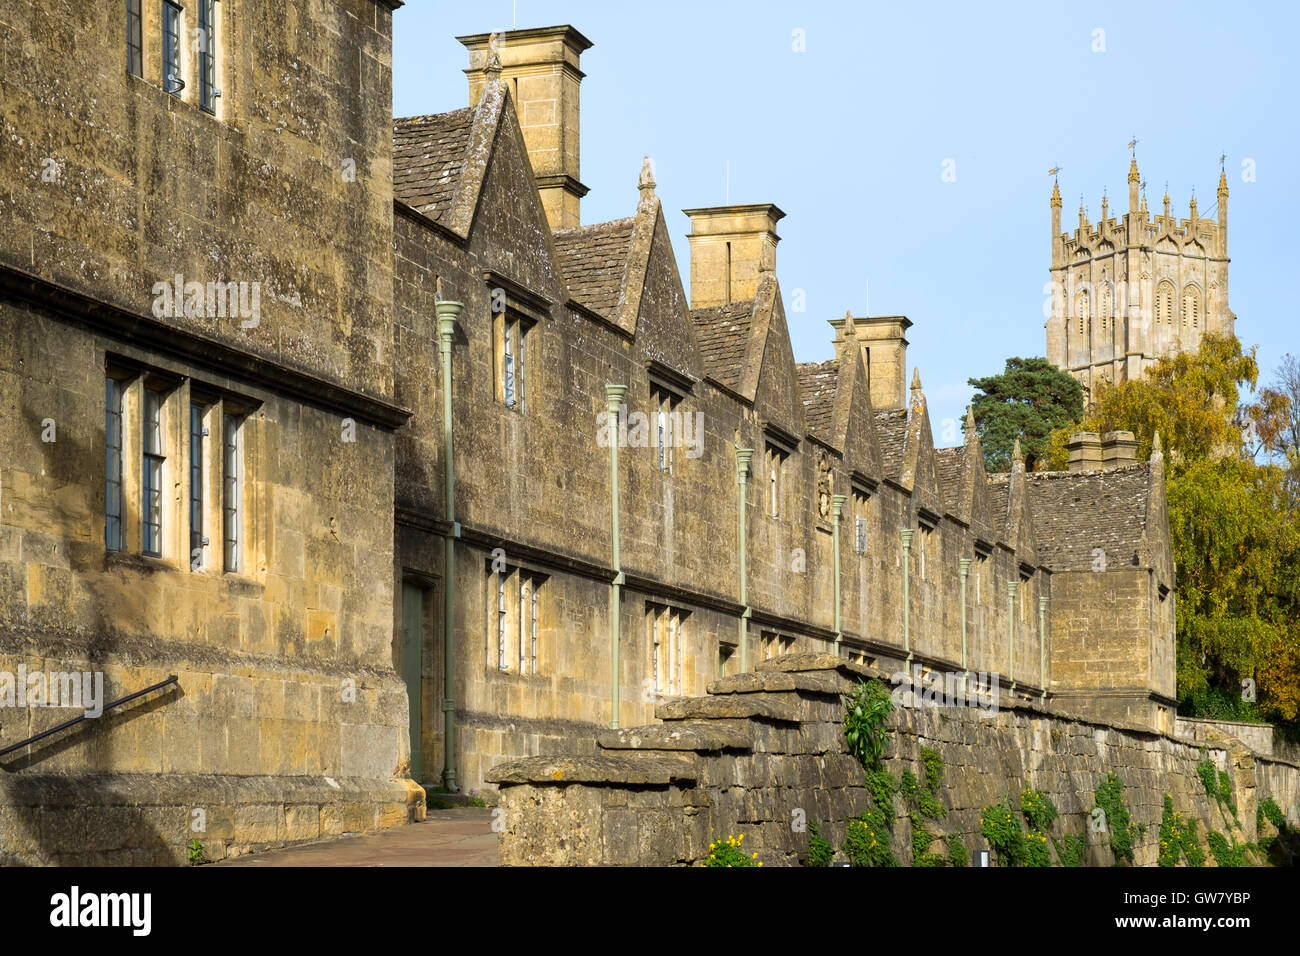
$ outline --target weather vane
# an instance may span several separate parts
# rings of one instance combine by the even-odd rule
[[[1135,159],[1135,148],[1139,141],[1135,134],[1134,134],[1128,144],[1128,148],[1130,149],[1131,154]]]
[[[1049,169],[1048,174],[1053,176],[1055,179],[1058,175],[1061,169],[1058,164],[1053,167],[1054,168]]]

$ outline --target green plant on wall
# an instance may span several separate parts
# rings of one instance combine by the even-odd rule
[[[1196,867],[1202,866],[1205,861],[1205,853],[1200,847],[1196,834],[1196,819],[1184,819],[1181,813],[1174,811],[1172,796],[1167,793],[1164,797],[1163,810],[1160,831],[1160,845],[1158,857],[1158,864],[1163,867],[1176,867],[1181,855],[1189,866]]]
[[[1117,775],[1109,773],[1106,780],[1095,790],[1095,805],[1104,812],[1104,823],[1109,836],[1109,844],[1115,858],[1116,866],[1122,862],[1134,864],[1134,847],[1145,831],[1145,825],[1134,822],[1130,813],[1123,801],[1123,784]]]
[[[892,706],[889,690],[880,680],[860,681],[855,693],[846,700],[844,726],[846,742],[850,751],[866,771],[878,767],[887,739],[885,723]]]
[[[808,846],[807,867],[830,867],[834,854],[834,847],[824,838],[820,835],[818,821],[814,819],[808,821],[809,842]]]
[[[998,861],[1001,865],[1013,867],[1025,865],[1027,857],[1024,835],[1021,824],[1006,798],[1002,802],[986,807],[981,813],[980,824],[982,833],[992,850],[996,852]]]
[[[1052,866],[1052,850],[1055,849],[1057,861],[1064,866],[1081,866],[1086,857],[1088,845],[1085,839],[1069,834],[1059,840],[1048,832],[1059,815],[1054,803],[1041,791],[1027,787],[1022,790],[1019,816],[1011,806],[1009,796],[999,803],[985,808],[981,815],[981,832],[997,854],[998,863],[1006,866],[1047,867]],[[1022,827],[1021,816],[1027,826],[1027,831]]]
[[[1067,835],[1059,840],[1052,836],[1052,841],[1060,865],[1066,867],[1082,867],[1087,857],[1088,847],[1087,839],[1074,835]]]
[[[960,847],[960,855],[954,853],[953,845],[955,834],[946,838],[947,856],[929,852],[937,836],[927,828],[927,821],[934,821],[945,817],[948,811],[938,799],[938,788],[942,779],[943,765],[942,757],[936,749],[922,746],[918,751],[923,770],[923,779],[920,783],[909,769],[903,772],[900,792],[911,809],[912,831],[912,866],[931,867],[966,864],[968,855],[958,836],[956,842]]]
[[[709,856],[701,865],[705,867],[762,867],[762,862],[757,860],[757,853],[746,855],[741,846],[744,838],[744,833],[737,836],[729,836],[724,839],[719,839],[711,842],[709,848]]]
[[[845,700],[844,730],[847,747],[864,768],[864,783],[868,798],[868,808],[848,822],[843,849],[853,866],[898,866],[898,862],[891,849],[892,825],[895,818],[894,795],[899,786],[880,763],[887,741],[886,721],[892,706],[889,690],[880,680],[860,681],[857,690]]]

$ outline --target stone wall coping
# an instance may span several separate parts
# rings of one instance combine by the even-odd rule
[[[485,776],[487,782],[499,784],[547,784],[552,786],[574,784],[617,784],[666,786],[676,781],[693,784],[699,776],[693,759],[654,755],[630,754],[615,757],[598,755],[550,755],[529,757],[496,765]]]

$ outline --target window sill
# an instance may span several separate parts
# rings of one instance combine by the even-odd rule
[[[109,550],[105,549],[105,569],[115,566],[145,572],[181,571],[181,568],[164,558],[150,556],[133,552]]]

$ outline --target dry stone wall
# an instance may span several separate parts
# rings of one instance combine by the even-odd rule
[[[499,786],[504,819],[500,858],[506,865],[695,865],[707,857],[710,840],[739,834],[766,865],[795,865],[806,858],[808,833],[797,825],[806,819],[818,820],[822,836],[841,846],[849,820],[869,806],[861,768],[844,747],[842,698],[863,678],[889,678],[886,672],[823,655],[793,655],[760,663],[758,671],[714,681],[707,696],[670,700],[657,707],[660,723],[602,733],[593,755],[532,757],[497,766],[488,777]],[[1025,786],[1045,792],[1061,813],[1051,832],[1084,836],[1089,842],[1088,864],[1107,865],[1114,861],[1105,834],[1088,832],[1096,789],[1112,771],[1122,780],[1125,805],[1146,831],[1134,848],[1137,865],[1156,864],[1163,797],[1169,793],[1176,809],[1195,821],[1202,845],[1209,830],[1228,831],[1227,814],[1209,798],[1197,774],[1197,764],[1206,758],[1231,777],[1241,827],[1235,839],[1253,842],[1257,802],[1270,795],[1295,823],[1300,766],[1253,754],[1237,741],[1200,744],[1133,726],[1109,725],[1054,712],[1039,704],[1003,695],[998,710],[898,706],[890,712],[884,766],[897,777],[908,767],[920,777],[919,750],[923,746],[938,750],[945,764],[939,795],[949,812],[939,825],[944,833],[957,833],[969,851],[988,848],[980,832],[980,810],[1008,796],[1015,807]],[[891,849],[900,862],[910,860],[911,822],[900,798]]]

